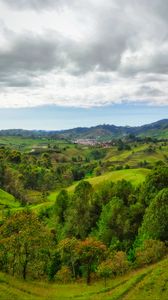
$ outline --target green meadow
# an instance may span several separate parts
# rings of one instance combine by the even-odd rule
[[[141,183],[145,180],[146,175],[149,174],[150,170],[148,169],[143,168],[139,168],[137,169],[131,169],[119,170],[111,172],[108,172],[102,175],[91,178],[86,179],[86,181],[90,182],[91,185],[96,188],[101,184],[108,181],[116,182],[123,179],[131,182],[135,186]],[[55,201],[57,195],[59,191],[53,191],[55,192],[51,192],[48,197],[48,200],[53,201]],[[78,182],[68,187],[67,190],[69,192],[73,192]]]
[[[106,288],[103,281],[101,280],[93,282],[88,286],[84,283],[81,282],[68,284],[63,284],[49,283],[42,281],[23,281],[2,273],[0,273],[0,300],[36,300],[40,299],[49,300],[64,300],[68,299],[91,300],[153,300],[167,300],[168,294],[168,287],[167,283],[168,273],[168,259],[164,259],[159,263],[129,272],[127,275],[121,276],[107,280]]]

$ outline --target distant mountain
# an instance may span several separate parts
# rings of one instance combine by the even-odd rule
[[[138,137],[147,137],[160,138],[158,139],[164,138],[168,138],[168,119],[165,119],[149,124],[135,127],[125,126],[105,125],[107,124],[101,125],[100,125],[88,128],[76,128],[59,132],[59,136],[61,137],[73,139],[109,139],[122,138],[129,135],[134,135]]]
[[[0,130],[0,136],[16,136],[36,138],[39,137],[47,137],[68,139],[72,140],[81,139],[87,139],[106,140],[120,138],[130,135],[134,135],[138,137],[151,137],[160,139],[164,138],[168,139],[168,119],[164,119],[153,123],[140,126],[133,127],[127,126],[104,125],[100,125],[88,128],[86,127],[80,127],[72,129],[57,131],[32,130],[13,129],[7,130]]]

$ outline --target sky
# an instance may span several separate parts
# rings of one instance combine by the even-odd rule
[[[71,128],[78,126],[87,126],[106,123],[120,125],[137,125],[151,122],[168,117],[168,0],[156,0],[56,0],[0,0],[0,128],[53,129]]]

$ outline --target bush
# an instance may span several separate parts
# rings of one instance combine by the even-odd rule
[[[113,273],[113,261],[111,259],[107,259],[109,260],[104,261],[98,266],[97,271],[98,275],[103,278],[104,278],[105,284],[106,287],[107,278],[108,278],[112,277]]]
[[[166,253],[166,247],[164,243],[158,240],[145,240],[142,246],[136,250],[135,254],[136,260],[137,265],[140,266],[156,262],[162,258]]]
[[[69,283],[72,282],[72,274],[70,268],[66,267],[67,266],[62,266],[62,268],[56,273],[55,278],[58,281],[65,284],[65,283]]]
[[[99,276],[104,278],[105,282],[105,286],[107,278],[111,278],[118,275],[122,275],[128,271],[129,267],[129,263],[127,259],[126,253],[122,251],[119,251],[112,254],[111,258],[108,259],[104,261],[98,266],[97,271],[97,272]]]
[[[112,258],[113,263],[112,267],[112,271],[114,275],[119,275],[123,274],[127,272],[129,268],[129,263],[127,259],[126,253],[122,251],[119,251],[115,253]]]

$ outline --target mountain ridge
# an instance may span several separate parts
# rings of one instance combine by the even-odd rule
[[[81,138],[84,139],[100,139],[105,138],[110,139],[121,138],[130,135],[134,135],[139,137],[143,137],[148,136],[146,137],[163,138],[168,138],[168,119],[161,119],[161,120],[151,123],[138,126],[119,126],[112,124],[113,125],[107,124],[102,124],[90,127],[78,127],[70,129],[60,130],[34,130],[16,129],[12,129],[0,130],[0,136],[10,136],[35,137],[42,137],[65,138],[73,140]]]

